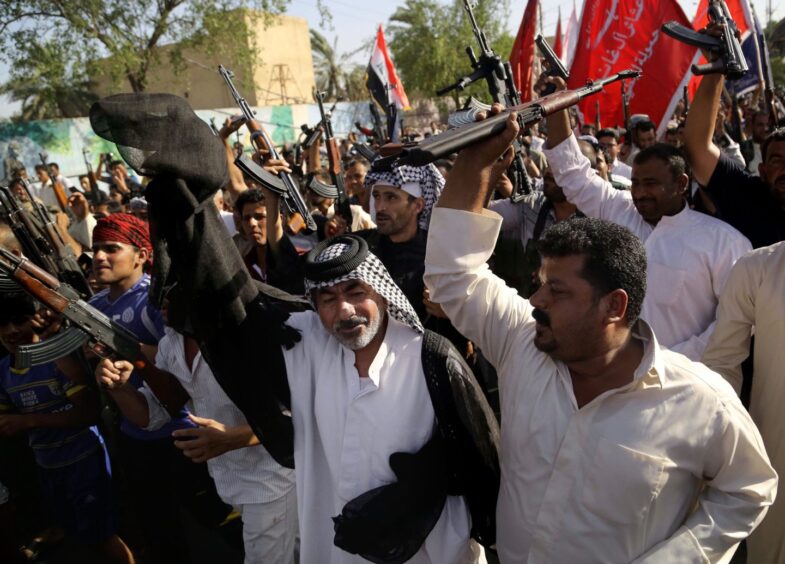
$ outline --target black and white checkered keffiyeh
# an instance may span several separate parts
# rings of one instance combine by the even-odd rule
[[[407,325],[420,334],[424,333],[423,327],[411,304],[390,276],[385,266],[369,249],[365,240],[356,236],[346,235],[323,241],[312,249],[306,257],[306,273],[305,286],[306,294],[312,299],[312,290],[330,287],[348,280],[359,280],[367,284],[386,300],[388,315]]]
[[[421,196],[425,200],[425,205],[419,217],[419,228],[427,231],[433,207],[438,200],[446,181],[433,163],[418,167],[406,165],[396,167],[389,171],[368,171],[363,187],[367,190],[372,190],[374,185],[379,184],[405,189],[406,184],[419,184]],[[371,197],[370,202],[373,208],[373,198]]]

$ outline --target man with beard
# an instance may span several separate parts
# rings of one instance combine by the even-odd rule
[[[363,239],[356,236],[342,236],[319,243],[307,256],[305,287],[315,311],[291,314],[288,323],[302,335],[299,343],[283,351],[291,405],[302,562],[359,563],[363,557],[398,554],[398,559],[372,561],[451,564],[478,561],[479,549],[469,536],[485,529],[488,517],[492,515],[498,484],[495,472],[476,474],[475,451],[490,454],[490,468],[494,468],[496,422],[467,366],[444,339],[424,330],[413,308]],[[439,371],[452,366],[452,382],[461,381],[462,399],[453,398]],[[469,428],[441,410],[443,400],[466,415]],[[442,343],[450,358],[430,356],[432,338]],[[484,518],[472,499],[483,504],[487,512]],[[453,461],[448,471],[442,466],[445,460]],[[452,429],[448,438],[444,425]]]
[[[545,229],[558,222],[583,215],[574,205],[568,202],[560,186],[556,184],[550,167],[546,166],[542,172],[542,191],[535,190],[516,203],[507,198],[490,202],[489,208],[500,215],[502,219],[500,246],[497,250],[494,271],[511,286],[516,288],[523,297],[528,297],[534,292],[536,284],[535,276],[540,264],[537,242]]]
[[[684,131],[685,148],[695,180],[701,184],[716,204],[721,217],[748,237],[755,248],[767,246],[785,239],[785,128],[777,128],[766,137],[761,145],[761,161],[758,166],[759,178],[744,170],[743,166],[724,156],[712,140],[714,119],[718,110],[724,82],[723,75],[708,75],[702,79],[690,108]]]
[[[421,167],[399,166],[388,172],[368,172],[365,179],[365,188],[370,194],[370,212],[377,229],[358,231],[357,235],[367,240],[371,252],[378,257],[414,308],[422,321],[429,316],[429,304],[423,301],[424,287],[423,280],[425,249],[430,212],[444,185],[444,179],[433,164]],[[440,328],[430,327],[438,332],[444,334]]]
[[[512,113],[502,134],[464,150],[458,157],[447,187],[434,212],[429,235],[425,277],[432,294],[461,331],[478,344],[498,372],[502,402],[502,479],[497,509],[497,546],[501,562],[717,562],[757,526],[774,498],[777,479],[761,444],[760,435],[729,385],[704,366],[659,347],[654,331],[638,317],[646,292],[646,256],[642,242],[625,227],[591,217],[560,222],[545,231],[541,239],[540,289],[527,302],[504,284],[486,267],[502,222],[496,213],[482,209],[490,189],[513,155],[508,150],[519,129]]]
[[[714,330],[716,307],[726,279],[735,261],[751,248],[749,241],[731,226],[717,219],[690,209],[686,201],[689,180],[684,159],[678,150],[667,144],[655,144],[641,150],[635,157],[632,167],[632,183],[629,191],[617,190],[591,170],[589,161],[581,152],[569,126],[567,112],[559,112],[548,116],[548,147],[546,154],[557,183],[562,187],[567,198],[588,216],[615,222],[628,228],[644,242],[648,258],[647,281],[648,292],[642,306],[641,317],[651,325],[661,344],[694,360],[700,360],[709,337]]]

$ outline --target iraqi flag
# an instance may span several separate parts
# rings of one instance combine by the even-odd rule
[[[658,126],[658,133],[663,132],[689,78],[689,66],[697,59],[698,49],[668,37],[659,29],[663,22],[674,20],[687,26],[691,25],[676,0],[595,0],[584,5],[575,55],[570,71],[569,88],[583,87],[588,79],[601,79],[625,69],[632,69],[642,72],[639,78],[628,81],[629,114],[646,113]],[[585,99],[578,105],[585,124],[595,122],[597,100],[605,126],[623,125],[623,110],[619,84],[607,85],[603,92]]]
[[[398,110],[410,110],[410,105],[402,84],[397,74],[387,48],[381,24],[379,26],[373,51],[366,72],[366,85],[372,98],[385,113],[389,113],[389,105],[394,103]]]

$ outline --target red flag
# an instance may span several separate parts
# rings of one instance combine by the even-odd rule
[[[554,41],[554,51],[557,57],[563,61],[563,45],[561,23],[561,18],[560,7],[559,10],[556,29]]]
[[[535,52],[535,39],[537,23],[537,15],[539,0],[528,0],[518,32],[510,56],[513,78],[517,88],[520,92],[522,102],[530,101],[533,96],[534,77],[532,72],[534,64]]]
[[[628,82],[629,106],[630,114],[640,113],[647,114],[657,125],[660,133],[664,130],[685,85],[689,78],[689,67],[697,56],[697,49],[668,37],[660,29],[662,23],[673,20],[688,26],[689,22],[676,0],[662,0],[655,2],[640,0],[597,0],[586,4],[583,13],[575,57],[571,67],[570,88],[581,87],[589,78],[600,79],[627,68],[641,71],[641,77]],[[623,110],[619,86],[614,84],[598,95],[603,122],[609,126],[623,125]],[[583,101],[579,106],[585,124],[595,122],[595,96]]]

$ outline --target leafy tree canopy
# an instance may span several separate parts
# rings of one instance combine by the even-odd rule
[[[218,54],[228,56],[237,64],[250,67],[255,61],[252,30],[245,23],[268,17],[283,11],[289,0],[3,0],[0,4],[0,59],[12,68],[10,80],[3,89],[37,117],[64,117],[72,113],[72,102],[82,109],[76,112],[85,115],[88,99],[61,104],[56,103],[61,87],[69,85],[77,91],[83,91],[87,73],[97,70],[93,63],[101,58],[100,71],[117,83],[126,80],[134,92],[146,90],[150,65],[160,62],[162,45],[171,44],[167,52],[175,71],[182,66],[184,52],[195,47],[210,55]],[[37,94],[33,82],[36,76],[41,78]]]
[[[462,0],[450,0],[446,2],[435,0],[407,0],[393,15],[387,30],[390,49],[394,57],[397,70],[410,97],[434,97],[437,90],[453,83],[459,78],[473,72],[464,47],[471,46],[479,57],[479,45],[474,35]],[[509,56],[514,39],[505,29],[504,23],[509,19],[509,1],[493,2],[485,0],[476,4],[473,10],[478,23],[496,53],[506,60]],[[479,81],[463,92],[453,94],[465,96],[471,94],[486,102],[490,102],[485,81]]]

